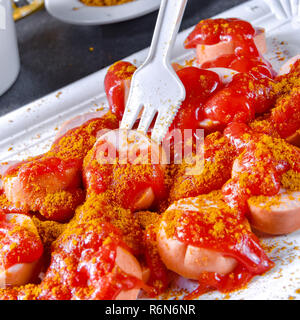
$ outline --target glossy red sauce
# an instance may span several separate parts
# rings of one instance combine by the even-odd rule
[[[285,160],[276,160],[273,156],[271,150],[267,148],[258,153],[256,145],[264,135],[252,131],[247,125],[238,123],[233,123],[228,126],[224,132],[225,136],[236,146],[241,155],[239,159],[239,172],[223,186],[222,190],[224,198],[231,207],[236,209],[242,214],[246,214],[248,210],[247,200],[252,196],[261,195],[269,196],[276,195],[280,189],[281,175],[290,169],[292,169],[299,173],[299,167],[300,152],[296,147],[292,147],[286,156],[289,161]],[[241,183],[240,173],[247,173],[247,179]],[[246,132],[247,136],[244,135]]]
[[[253,39],[256,32],[250,23],[236,18],[229,18],[227,19],[208,19],[200,21],[195,28],[187,38],[185,42],[185,48],[189,49],[194,48],[199,44],[210,45],[216,44],[222,41],[233,42],[235,48],[236,54],[249,56],[260,55],[256,47]]]
[[[16,264],[23,263],[28,263],[36,261],[42,256],[43,250],[43,246],[41,241],[38,235],[23,226],[19,226],[18,223],[12,222],[7,222],[4,215],[2,215],[0,223],[0,247],[1,245],[0,257],[1,265],[6,269]]]
[[[233,69],[240,72],[247,72],[256,67],[263,66],[268,69],[267,74],[270,78],[275,75],[275,73],[271,66],[260,54],[255,44],[254,37],[258,31],[248,22],[235,18],[230,18],[226,19],[209,19],[200,21],[199,23],[185,41],[185,48],[189,49],[198,47],[196,45],[214,45],[220,42],[225,42],[232,43],[235,49],[233,54],[222,55],[216,59],[205,63],[201,65],[202,68],[223,67]]]
[[[220,90],[207,101],[204,107],[204,114],[208,119],[219,122],[223,127],[232,122],[242,122],[247,123],[254,119],[256,114],[265,112],[272,107],[275,98],[272,93],[272,87],[273,81],[267,77],[263,76],[259,72],[256,74],[252,73],[240,73],[233,76],[233,80],[223,89]]]
[[[119,157],[120,157],[119,152],[113,144],[103,142],[99,141],[93,153],[84,166],[84,182],[88,193],[91,192],[99,193],[108,192],[111,194],[117,195],[116,201],[125,209],[134,209],[135,203],[146,189],[152,188],[154,194],[157,202],[163,199],[167,196],[167,192],[164,181],[165,177],[164,170],[161,164],[151,164],[151,159],[150,158],[148,164],[135,164],[135,161],[139,155],[138,152],[135,158],[130,159],[130,157],[126,159],[129,163],[122,164]],[[99,158],[99,154],[102,164],[99,163]],[[113,158],[109,159],[112,154]],[[103,150],[101,146],[105,146]],[[146,155],[150,157],[150,154]]]
[[[62,182],[68,180],[69,182],[69,178],[66,172],[71,169],[81,169],[81,163],[77,159],[63,160],[59,158],[55,157],[46,157],[40,156],[36,158],[27,162],[22,162],[21,164],[17,164],[9,168],[8,169],[3,177],[12,176],[18,174],[22,182],[29,187],[32,182],[37,179],[41,178],[41,176],[55,174]],[[77,176],[73,185],[70,185],[70,187],[75,187],[79,185],[81,180]]]
[[[196,299],[201,295],[206,293],[212,290],[217,290],[223,293],[228,293],[245,287],[255,275],[254,273],[250,272],[242,265],[238,265],[233,271],[226,275],[222,275],[217,273],[207,272],[202,273],[200,278],[198,287],[193,291],[189,294],[185,295],[183,299],[186,300]]]
[[[264,74],[270,78],[274,77],[275,73],[272,68],[272,67],[266,60],[261,57],[247,57],[243,56],[238,58],[235,54],[229,54],[227,55],[222,55],[214,60],[205,62],[201,65],[201,68],[217,68],[219,67],[232,69],[239,72],[248,72],[252,70],[259,69],[260,73]]]
[[[144,253],[147,265],[150,269],[150,277],[147,283],[150,287],[150,291],[148,291],[149,296],[156,296],[165,292],[169,284],[168,271],[161,259],[158,253],[157,248],[155,226],[151,225],[145,232],[145,238],[144,242],[145,246],[145,251]]]
[[[126,97],[128,93],[131,78],[136,69],[134,65],[128,62],[123,61],[119,61],[112,65],[109,69],[105,77],[104,83],[104,87],[111,111],[116,115],[119,120],[121,120],[125,109]]]
[[[180,108],[170,128],[170,130],[177,128],[182,130],[187,129],[192,129],[194,130],[200,127],[199,123],[204,119],[203,108],[205,103],[211,95],[212,96],[218,90],[222,87],[219,77],[216,73],[208,70],[201,69],[194,67],[187,67],[181,69],[176,72],[178,76],[182,82],[186,90],[186,98],[182,103]]]
[[[197,212],[197,215],[186,212],[182,215],[179,221],[179,226],[176,227],[175,235],[178,240],[187,244],[202,248],[211,249],[222,253],[226,256],[234,258],[250,272],[254,274],[260,274],[270,269],[273,265],[261,247],[258,239],[236,214],[232,214],[224,211],[221,211],[219,216],[212,222],[207,222],[207,219],[203,218],[206,214],[210,213]],[[222,230],[221,235],[214,234],[213,230],[215,225],[221,225],[225,228]]]
[[[51,263],[48,269],[44,279],[40,285],[41,292],[37,299],[57,299],[62,300],[67,299],[102,300],[109,300],[113,299],[123,290],[128,290],[134,288],[138,288],[142,285],[140,280],[125,273],[118,268],[115,263],[117,246],[120,246],[130,251],[122,241],[122,237],[118,230],[108,223],[104,224],[96,221],[77,225],[69,236],[62,236],[57,242],[53,250]]]

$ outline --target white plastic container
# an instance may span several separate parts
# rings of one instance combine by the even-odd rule
[[[7,91],[15,81],[19,73],[20,67],[20,63],[17,42],[15,27],[12,15],[12,8],[10,0],[0,0],[0,95]]]

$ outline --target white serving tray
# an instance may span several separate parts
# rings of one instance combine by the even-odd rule
[[[76,115],[91,111],[101,107],[108,107],[104,91],[103,82],[107,67],[85,78],[25,106],[0,118],[0,161],[24,159],[28,156],[45,152],[51,144],[57,129],[66,120]],[[263,276],[256,277],[248,286],[248,288],[226,295],[216,292],[203,295],[199,299],[300,299],[300,231],[287,236],[273,237],[263,237],[263,243],[272,248],[269,252],[269,256],[276,263],[276,267]],[[296,18],[273,13],[263,1],[253,0],[226,11],[215,17],[238,17],[249,21],[256,26],[266,27],[267,33],[267,44],[270,51],[266,56],[277,70],[283,62],[282,58],[286,59],[300,52],[300,24]],[[183,49],[183,43],[192,28],[179,34],[173,53],[174,61],[181,62],[193,58],[194,53]],[[187,288],[189,291],[196,287],[196,283],[179,278],[173,292],[174,296],[178,288]],[[139,65],[146,57],[148,48],[125,59]],[[283,1],[284,5],[288,5],[289,1]]]

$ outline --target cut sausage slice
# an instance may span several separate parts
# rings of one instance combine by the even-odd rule
[[[69,167],[71,168],[66,169],[63,174],[57,171],[42,174],[31,179],[30,183],[24,183],[24,178],[19,174],[12,176],[9,175],[4,177],[3,182],[3,188],[6,196],[8,200],[12,203],[16,205],[21,206],[30,210],[36,211],[37,209],[38,203],[46,194],[50,193],[54,193],[58,191],[65,190],[70,186],[76,187],[80,186],[80,178],[78,172],[78,168],[74,167]]]
[[[56,141],[70,130],[79,127],[88,121],[94,119],[98,118],[102,118],[108,111],[108,109],[104,109],[99,111],[94,112],[90,112],[80,115],[77,116],[71,119],[64,122],[54,138],[54,141]]]
[[[295,146],[300,147],[300,130],[297,130],[295,133],[286,138],[286,141],[291,144]]]
[[[197,45],[196,49],[197,59],[199,64],[201,65],[206,62],[214,60],[221,56],[226,55],[234,54],[235,50],[235,47],[233,42],[229,42],[223,41],[213,45]],[[265,30],[261,28],[260,28],[256,30],[256,34],[254,37],[254,42],[258,49],[261,54],[265,54],[267,51],[265,32]]]
[[[264,233],[276,235],[288,234],[297,230],[300,229],[300,192],[296,191],[290,192],[282,189],[278,195],[267,197],[263,196],[251,197],[248,201],[250,212],[249,221],[254,228]]]
[[[38,260],[28,263],[19,263],[12,266],[7,269],[0,270],[0,288],[5,288],[11,286],[19,286],[24,285],[32,281],[36,280],[42,265],[42,256]],[[35,226],[30,217],[25,215],[17,214],[6,214],[6,221],[11,223],[18,224],[23,227],[33,232],[38,235],[38,232]],[[0,258],[0,266],[1,264],[1,255]]]
[[[126,250],[122,248],[119,246],[118,248],[117,246],[116,257],[116,263],[121,270],[127,274],[142,280],[142,270],[140,265],[136,258],[130,253]],[[138,288],[133,288],[135,289],[125,290],[122,291],[117,295],[116,300],[136,300],[138,296],[140,289]]]
[[[142,191],[140,196],[138,196],[134,206],[134,210],[137,211],[144,210],[151,207],[152,203],[154,203],[155,199],[155,195],[152,188],[150,187],[143,191]]]
[[[9,287],[25,285],[35,278],[37,274],[40,269],[40,261],[34,261],[36,262],[28,263],[16,264],[6,270],[3,270],[0,274],[0,288],[4,288]]]
[[[126,166],[147,165],[152,171],[156,166],[163,173],[167,162],[165,154],[162,148],[151,140],[146,136],[133,130],[129,131],[123,130],[112,130],[99,137],[94,147],[94,156],[99,165],[113,164]],[[147,210],[157,199],[157,193],[156,186],[159,184],[155,181],[154,172],[151,178],[151,174],[146,178],[142,175],[136,179],[140,187],[135,190],[132,187],[127,190],[133,193],[130,195],[131,207],[133,211]],[[120,182],[116,176],[112,183],[116,189]],[[87,178],[87,188],[92,189]],[[130,180],[127,185],[133,182]],[[85,169],[85,173],[90,170]],[[141,183],[137,180],[140,178]],[[129,197],[128,194],[123,196]],[[105,175],[104,170],[102,175]]]
[[[166,223],[163,219],[163,215],[160,225],[157,237],[159,255],[167,268],[186,278],[197,280],[203,272],[213,272],[224,275],[232,271],[236,267],[238,263],[236,259],[225,255],[221,252],[214,250],[187,244],[175,238],[175,236],[168,237],[166,233]],[[216,195],[191,198],[182,199],[172,204],[167,210],[164,215],[175,210],[177,212],[195,212],[200,214],[202,210],[213,207],[218,209],[221,205],[220,200],[220,196],[216,194]],[[203,235],[199,234],[199,238]]]
[[[187,245],[174,238],[167,238],[164,228],[161,225],[158,235],[158,248],[160,256],[167,268],[186,278],[191,279],[198,280],[202,272],[215,272],[221,274],[226,274],[232,271],[237,266],[237,262],[234,258],[226,257],[221,253],[208,249],[196,247],[191,245]]]
[[[287,62],[283,64],[279,70],[278,76],[285,75],[283,74],[288,74],[290,72],[291,68],[295,62],[299,59],[300,59],[300,54],[298,55],[297,55],[288,60]]]
[[[229,68],[218,67],[216,68],[208,68],[207,70],[213,71],[213,72],[217,73],[221,82],[225,85],[231,82],[233,78],[234,75],[238,73],[237,71]],[[205,129],[218,128],[218,127],[220,124],[220,122],[211,120],[212,119],[204,119],[199,123],[200,127]]]
[[[18,163],[20,162],[18,161],[10,161],[6,162],[0,163],[0,189],[4,188],[3,187],[3,177],[8,169],[12,166],[17,164]]]

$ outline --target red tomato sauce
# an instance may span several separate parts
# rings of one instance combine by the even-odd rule
[[[158,253],[157,248],[155,226],[152,225],[146,229],[145,234],[145,241],[144,239],[145,247],[145,253],[144,253],[147,266],[150,268],[150,277],[147,283],[150,287],[150,290],[148,290],[148,295],[153,297],[158,295],[164,293],[167,288],[169,284],[169,279],[168,275],[169,273],[167,269],[161,259]]]
[[[200,21],[198,24],[185,41],[185,48],[189,49],[194,48],[198,45],[214,45],[220,42],[225,42],[232,43],[235,49],[233,54],[228,54],[222,55],[216,59],[205,63],[200,66],[203,68],[224,67],[233,69],[240,72],[247,72],[256,67],[263,67],[267,70],[263,71],[270,77],[276,76],[271,64],[262,57],[257,48],[254,39],[257,31],[249,22],[234,18],[229,18],[227,19],[209,19]]]
[[[117,246],[119,246],[129,250],[123,242],[121,235],[116,228],[107,223],[97,223],[97,221],[91,221],[90,223],[80,224],[75,227],[69,235],[64,235],[57,241],[52,254],[52,258],[50,266],[40,286],[41,292],[38,299],[93,299],[108,300],[113,299],[123,290],[127,290],[141,286],[141,281],[134,277],[128,275],[119,269],[115,264]]]
[[[211,45],[219,43],[221,41],[230,41],[234,42],[235,51],[241,55],[251,56],[255,55],[258,56],[259,54],[254,42],[253,38],[256,32],[250,23],[236,18],[230,18],[226,19],[208,19],[200,21],[198,24],[185,41],[185,48],[189,49],[191,48],[195,48],[198,44]]]
[[[207,118],[220,123],[223,127],[232,122],[242,122],[247,123],[254,119],[256,114],[259,114],[268,111],[273,105],[275,98],[272,92],[273,81],[267,77],[262,76],[259,72],[257,76],[250,73],[240,73],[233,76],[233,80],[223,89],[220,90],[207,101],[204,107],[204,113]]]
[[[199,123],[204,119],[203,108],[205,103],[209,97],[219,90],[222,86],[218,75],[214,72],[207,70],[201,69],[194,67],[187,67],[181,69],[176,72],[178,76],[182,82],[186,90],[186,97],[181,106],[170,128],[170,130],[177,128],[182,130],[186,129],[190,129],[194,130],[200,127]]]
[[[185,211],[181,213],[179,218],[176,218],[176,222],[174,236],[180,241],[186,244],[201,248],[210,249],[221,253],[225,256],[235,258],[239,263],[233,271],[226,275],[210,272],[204,272],[199,279],[200,285],[200,292],[201,294],[210,289],[217,289],[222,292],[226,292],[238,289],[244,286],[254,275],[261,274],[272,268],[274,264],[268,257],[260,245],[257,237],[252,233],[250,228],[243,218],[237,215],[235,211],[220,208],[211,212],[211,207],[202,207],[202,211],[197,212],[189,211]]]
[[[118,61],[110,67],[105,77],[104,86],[107,97],[111,111],[116,115],[119,120],[121,120],[125,109],[126,97],[128,93],[131,79],[134,72],[135,72],[136,68],[133,64],[123,61]]]
[[[225,136],[235,145],[240,153],[238,160],[239,168],[238,172],[223,186],[222,190],[224,198],[231,207],[236,209],[242,214],[246,214],[248,211],[247,201],[251,196],[260,195],[270,196],[278,194],[280,188],[281,175],[291,169],[299,173],[300,163],[299,164],[300,155],[300,151],[295,147],[285,144],[281,140],[276,146],[276,140],[266,135],[254,132],[246,124],[233,123],[228,126],[224,132]],[[279,152],[276,156],[275,152]]]
[[[16,264],[23,263],[28,263],[36,261],[42,256],[43,250],[43,246],[41,241],[38,235],[15,222],[7,222],[4,217],[6,216],[3,214],[0,223],[0,232],[1,262],[2,266],[6,269]]]
[[[122,164],[119,158],[119,153],[115,146],[111,144],[110,147],[105,147],[102,164],[101,165],[97,159],[97,153],[99,157],[100,150],[99,150],[104,143],[99,142],[92,152],[87,158],[84,167],[84,183],[87,189],[87,192],[103,193],[108,191],[108,195],[117,195],[117,198],[112,198],[125,209],[134,209],[134,205],[141,193],[150,187],[153,191],[157,202],[166,198],[167,192],[164,179],[165,179],[164,170],[160,164],[151,164],[149,158],[149,164],[134,164],[134,158],[132,163]],[[108,150],[109,148],[113,155],[113,162],[110,163]]]

